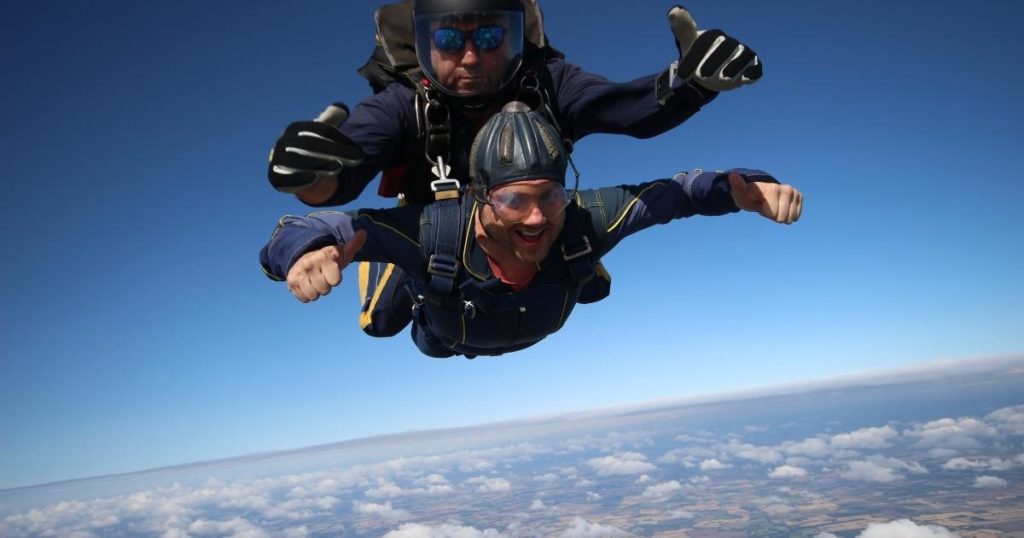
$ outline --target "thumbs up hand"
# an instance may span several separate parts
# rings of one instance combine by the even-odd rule
[[[349,241],[342,245],[332,245],[308,252],[300,257],[288,272],[286,279],[289,291],[300,301],[304,303],[317,300],[321,296],[328,295],[332,289],[340,284],[342,280],[342,272],[363,246],[366,240],[366,230],[358,230]]]

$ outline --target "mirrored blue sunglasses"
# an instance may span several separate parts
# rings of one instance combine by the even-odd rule
[[[499,48],[503,42],[506,30],[502,27],[493,25],[491,26],[482,26],[472,30],[465,31],[452,28],[439,28],[433,31],[433,44],[439,50],[445,52],[457,52],[463,49],[467,37],[471,37],[476,48],[481,51],[489,51]]]

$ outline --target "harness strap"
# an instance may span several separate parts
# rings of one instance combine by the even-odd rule
[[[572,215],[566,215],[560,248],[564,260],[573,279],[581,285],[591,280],[596,273],[594,262],[592,255],[593,251],[588,237],[583,234],[579,220],[579,214],[576,210]]]
[[[449,296],[454,289],[454,284],[459,268],[458,248],[461,243],[463,223],[461,203],[461,186],[458,181],[447,177],[447,164],[439,154],[435,170],[438,178],[431,183],[431,189],[434,193],[435,201],[426,207],[430,222],[424,221],[421,226],[421,247],[424,257],[427,261],[427,272],[431,275],[427,288],[428,294],[444,297]]]

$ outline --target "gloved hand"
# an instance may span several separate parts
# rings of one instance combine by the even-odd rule
[[[290,124],[278,140],[270,155],[268,173],[269,181],[276,190],[291,193],[301,192],[312,185],[322,176],[336,174],[345,166],[355,166],[362,162],[364,155],[360,147],[337,129],[347,118],[348,111],[344,104],[336,103],[327,108],[315,121],[299,121]]]
[[[694,20],[687,10],[677,5],[669,10],[668,17],[680,56],[676,75],[683,79],[691,79],[704,88],[719,92],[734,89],[756,81],[762,77],[762,64],[754,51],[717,29],[698,31]]]

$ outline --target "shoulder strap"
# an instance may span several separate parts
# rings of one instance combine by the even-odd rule
[[[567,210],[560,246],[563,259],[566,263],[573,279],[582,285],[592,279],[596,273],[592,247],[588,236],[584,234],[580,220],[580,209],[573,204]]]
[[[440,158],[437,167],[439,178],[430,184],[436,200],[426,206],[420,228],[420,237],[421,251],[427,263],[427,271],[430,276],[426,292],[436,297],[448,297],[455,288],[455,281],[460,265],[458,253],[463,231],[463,218],[461,202],[461,184],[456,180],[447,178],[444,159]]]

